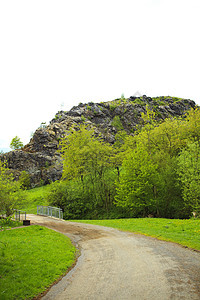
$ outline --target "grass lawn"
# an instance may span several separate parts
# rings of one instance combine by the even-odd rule
[[[37,205],[42,205],[47,206],[49,205],[45,198],[49,191],[50,185],[45,185],[45,186],[34,188],[35,189],[26,190],[22,193],[24,193],[24,199],[25,197],[24,204],[18,209],[26,211],[26,213],[33,214],[37,214]]]
[[[74,263],[76,255],[76,249],[71,243],[70,239],[63,235],[54,231],[41,226],[34,225],[28,227],[11,230],[1,231],[0,236],[0,300],[9,299],[9,300],[16,299],[30,299],[46,290],[52,283],[65,273],[68,268]]]
[[[74,221],[76,222],[80,222],[105,226],[115,228],[120,230],[143,234],[149,236],[155,237],[162,240],[170,241],[175,242],[188,247],[198,250],[200,250],[200,220],[189,219],[187,220],[172,219],[152,218],[136,218],[132,219],[126,219],[104,220],[92,220]]]

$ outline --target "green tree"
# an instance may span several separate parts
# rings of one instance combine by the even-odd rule
[[[193,211],[200,213],[200,147],[198,142],[194,142],[187,145],[187,148],[183,149],[177,159],[178,163],[178,172],[179,178],[181,185],[184,202],[184,207],[186,211],[190,214]]]
[[[0,162],[0,213],[3,215],[9,216],[13,214],[14,209],[18,208],[18,204],[19,205],[21,200],[20,193],[20,183],[14,180],[13,176],[8,168],[6,168],[5,163]]]
[[[12,140],[10,144],[10,148],[15,150],[18,149],[22,148],[23,146],[23,144],[18,136],[15,136]]]
[[[114,169],[112,160],[113,154],[113,148],[110,144],[106,143],[100,138],[95,137],[94,129],[89,129],[86,125],[81,125],[76,131],[73,127],[62,140],[60,144],[63,162],[63,179],[68,180],[76,180],[80,182],[80,188],[82,188],[83,193],[89,195],[95,206],[104,207],[107,211],[112,204],[114,196],[114,185],[115,177],[118,173],[112,170]]]
[[[152,160],[147,150],[139,144],[137,148],[127,155],[122,165],[123,171],[119,182],[116,182],[117,189],[116,202],[118,206],[126,207],[130,207],[133,211],[133,215],[138,215],[147,216],[148,214],[156,211],[156,206],[157,206],[154,188],[157,172],[157,166]]]

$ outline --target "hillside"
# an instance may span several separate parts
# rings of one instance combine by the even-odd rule
[[[69,111],[59,111],[51,121],[48,126],[44,125],[37,129],[30,141],[23,149],[12,151],[5,154],[1,155],[1,159],[6,160],[9,168],[17,178],[23,170],[27,171],[30,175],[32,187],[51,182],[60,179],[62,172],[62,164],[60,155],[57,151],[60,140],[71,127],[84,123],[94,128],[96,135],[100,134],[104,140],[112,144],[115,142],[115,135],[120,130],[125,130],[129,135],[133,135],[138,127],[144,125],[140,114],[145,113],[147,104],[150,109],[153,109],[156,115],[156,119],[160,121],[170,117],[178,117],[182,116],[190,109],[196,106],[195,102],[191,100],[166,96],[153,98],[145,96],[137,97],[132,96],[127,99],[117,99],[108,102],[94,103],[90,102],[86,104],[81,103],[77,106],[75,106]]]

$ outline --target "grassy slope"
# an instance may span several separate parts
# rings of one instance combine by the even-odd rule
[[[1,282],[0,287],[0,299],[27,299],[32,298],[43,291],[64,273],[74,263],[76,250],[69,239],[65,236],[49,229],[39,226],[29,226],[31,227],[22,228],[0,232],[0,239],[2,242],[0,248],[0,277]]]
[[[150,236],[155,237],[162,240],[170,241],[178,243],[184,246],[199,250],[200,250],[200,220],[194,220],[188,219],[190,220],[169,219],[151,218],[143,218],[139,219],[135,218],[136,219],[127,219],[105,220],[92,220],[76,221],[80,222],[99,225],[111,227],[116,228],[120,230],[128,231],[136,233],[139,233]]]
[[[28,190],[24,191],[24,198],[25,198],[23,206],[20,207],[20,209],[25,211],[28,213],[33,214],[37,214],[37,205],[42,205],[47,206],[48,204],[46,200],[45,201],[45,196],[47,195],[49,191],[50,185],[45,185],[47,186],[44,186]]]

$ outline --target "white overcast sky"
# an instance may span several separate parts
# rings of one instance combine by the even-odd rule
[[[120,97],[123,92],[126,98],[133,95],[138,91],[149,96],[175,96],[195,100],[200,106],[200,83],[199,79],[200,65],[200,0],[58,0],[0,0],[0,126],[0,149],[9,148],[10,141],[14,136],[19,136],[24,144],[29,142],[31,133],[35,131],[43,121],[48,123],[59,109],[68,110],[79,103],[106,101]]]

